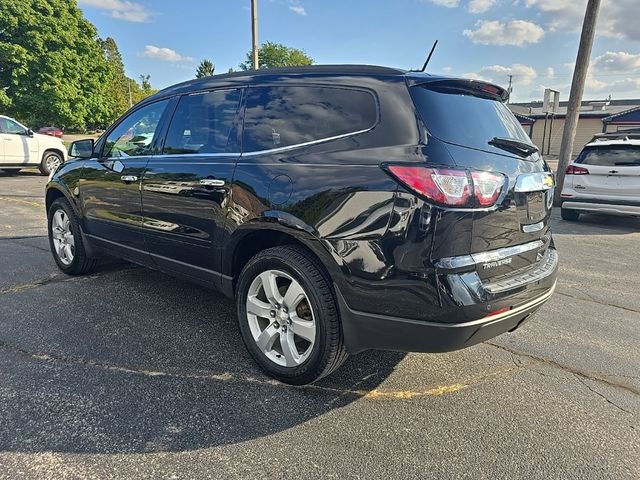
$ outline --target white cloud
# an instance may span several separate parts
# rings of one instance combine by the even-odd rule
[[[485,66],[481,69],[480,73],[487,76],[498,83],[503,84],[508,82],[508,76],[513,75],[513,84],[523,84],[528,85],[538,76],[536,70],[530,66],[522,64],[514,64],[510,66],[505,66],[496,64],[496,65]]]
[[[457,77],[474,80],[478,80],[487,82],[491,82],[491,79],[484,76],[481,73],[477,72],[466,72],[455,76]]]
[[[153,15],[152,12],[148,11],[145,6],[139,3],[123,0],[78,0],[78,5],[84,5],[107,11],[111,17],[121,20],[140,23],[149,21]]]
[[[640,53],[618,52],[608,52],[596,57],[592,60],[585,83],[585,92],[582,98],[590,100],[603,99],[610,94],[616,98],[638,98],[640,94]],[[564,63],[567,73],[561,73],[553,77],[547,75],[545,85],[538,85],[538,90],[529,93],[532,98],[541,98],[545,87],[553,88],[560,91],[563,99],[567,99],[569,94],[574,66],[574,63]]]
[[[299,15],[303,16],[307,16],[307,13],[305,7],[298,5],[293,5],[289,7],[290,10]]]
[[[638,28],[637,16],[638,0],[603,0],[600,8],[596,30],[598,35],[616,38],[623,38],[640,41],[640,28]],[[527,7],[535,8],[548,17],[548,25],[550,30],[575,32],[581,29],[586,7],[587,0],[526,0]]]
[[[553,67],[547,67],[545,71],[545,75],[548,79],[552,79],[555,78],[555,71]]]
[[[432,3],[436,5],[445,7],[450,8],[455,8],[459,6],[460,0],[428,0]]]
[[[592,62],[591,68],[595,71],[602,72],[620,72],[624,73],[629,72],[633,72],[636,76],[640,76],[640,53],[636,54],[621,51],[615,52],[607,51],[606,53],[595,58]]]
[[[146,45],[143,52],[141,52],[140,56],[156,59],[164,61],[177,63],[178,62],[193,62],[194,60],[192,57],[184,56],[178,53],[174,50],[169,48],[159,47],[152,45]]]
[[[466,8],[471,13],[483,13],[487,11],[497,3],[497,0],[470,0]]]
[[[536,43],[540,41],[544,35],[544,30],[538,25],[532,22],[521,20],[513,20],[507,23],[496,21],[479,20],[475,25],[476,29],[472,30],[467,29],[462,32],[473,42],[488,45],[506,45],[523,46],[527,43]]]

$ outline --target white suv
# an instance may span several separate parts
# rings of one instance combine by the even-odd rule
[[[42,174],[48,175],[67,159],[67,151],[61,139],[36,133],[10,117],[0,115],[0,170],[17,170],[28,167],[37,166]]]
[[[601,138],[586,145],[574,162],[567,167],[562,195],[561,217],[566,220],[577,220],[581,212],[620,215],[640,216],[640,140],[631,138],[618,138],[610,140]]]

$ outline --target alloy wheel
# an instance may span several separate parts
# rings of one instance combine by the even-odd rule
[[[294,367],[301,365],[309,356],[313,350],[316,338],[316,320],[308,296],[299,282],[285,272],[277,270],[268,270],[255,277],[250,286],[246,301],[247,319],[252,336],[258,347],[267,358],[279,366]]]
[[[47,169],[49,173],[54,171],[60,166],[61,162],[60,158],[57,155],[53,154],[49,154],[45,159],[45,164]]]
[[[60,262],[66,266],[70,265],[73,261],[75,253],[75,240],[71,228],[71,223],[69,217],[64,210],[58,208],[53,215],[51,226],[51,231],[55,252]]]

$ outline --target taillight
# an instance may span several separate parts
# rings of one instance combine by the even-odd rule
[[[474,194],[479,204],[484,207],[494,205],[498,199],[503,188],[505,177],[501,175],[490,172],[472,171],[471,174],[474,186]]]
[[[566,170],[566,174],[573,175],[584,175],[589,174],[589,172],[586,168],[574,165],[569,165]]]
[[[475,206],[489,207],[495,204],[501,193],[505,183],[505,176],[489,172],[442,168],[431,168],[420,166],[413,166],[388,164],[385,169],[407,188],[425,198],[429,201],[440,205],[454,207],[466,207],[471,208]]]

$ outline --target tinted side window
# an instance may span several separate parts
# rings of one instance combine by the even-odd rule
[[[588,165],[607,166],[640,166],[640,146],[634,145],[613,145],[609,146],[602,146],[585,148],[579,156],[575,163]]]
[[[158,125],[167,106],[169,100],[164,100],[143,107],[135,111],[123,120],[118,125],[108,136],[106,140],[103,153],[103,157],[112,157],[121,158],[131,156],[142,156],[155,154],[152,148]]]
[[[163,153],[168,154],[225,153],[237,149],[235,139],[231,138],[233,130],[233,123],[238,111],[241,93],[239,89],[222,90],[185,96],[181,98],[173,117],[167,136]]]
[[[243,144],[245,152],[266,150],[289,146],[369,129],[376,123],[377,117],[376,101],[371,93],[358,90],[324,87],[287,86],[283,87],[265,87],[251,88],[248,95],[245,115]]]
[[[27,133],[22,126],[11,120],[3,118],[0,118],[0,132],[8,134],[18,134],[22,135]]]

